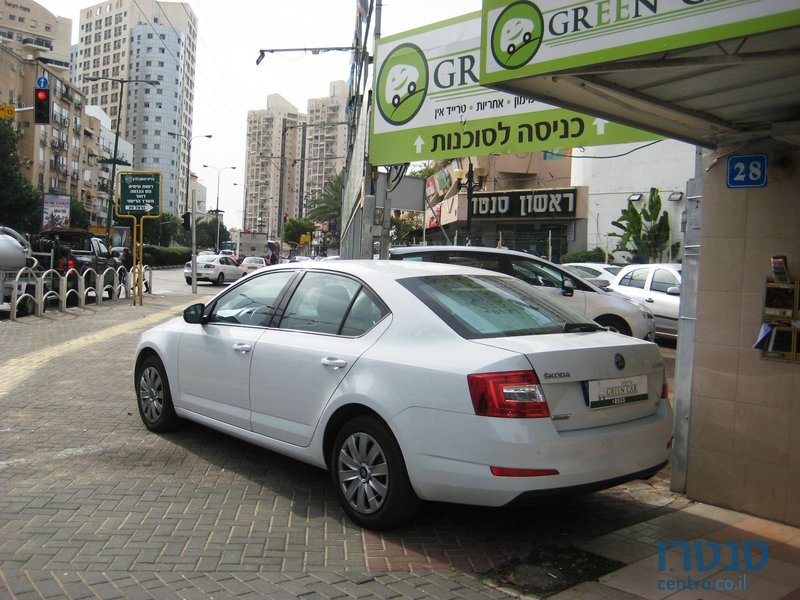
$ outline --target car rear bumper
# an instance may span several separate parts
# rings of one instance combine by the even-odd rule
[[[668,460],[672,428],[672,411],[663,400],[653,414],[636,420],[597,428],[558,432],[550,419],[499,419],[420,408],[406,410],[394,419],[392,425],[398,436],[415,491],[422,499],[490,506],[502,506],[526,497],[602,489],[655,472]],[[556,470],[557,474],[537,476],[513,477],[492,475],[491,468]]]

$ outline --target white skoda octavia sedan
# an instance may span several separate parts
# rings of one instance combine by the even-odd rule
[[[425,499],[499,507],[536,496],[585,492],[652,475],[666,463],[671,445],[672,422],[662,358],[657,345],[606,330],[518,278],[473,268],[422,262],[386,261],[313,261],[267,267],[234,284],[206,304],[193,304],[179,317],[152,328],[140,337],[135,364],[135,389],[140,415],[148,430],[169,432],[185,418],[329,471],[345,513],[360,526],[376,529],[394,527],[411,519]]]

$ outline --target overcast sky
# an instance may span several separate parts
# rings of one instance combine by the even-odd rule
[[[255,62],[261,49],[351,46],[356,14],[356,0],[187,0],[198,19],[198,48],[194,112],[194,135],[212,134],[214,138],[194,140],[192,147],[191,166],[206,186],[209,206],[216,200],[217,172],[201,166],[207,164],[222,168],[236,165],[236,170],[223,170],[220,177],[220,208],[225,211],[225,222],[228,227],[241,226],[244,187],[232,185],[244,181],[246,111],[265,108],[267,95],[279,93],[303,112],[307,111],[307,99],[328,96],[330,81],[348,79],[350,55],[346,52],[331,52],[315,55],[300,53],[268,54],[258,67]],[[481,0],[389,0],[382,4],[381,34],[387,36],[481,9]],[[77,42],[80,9],[96,5],[97,2],[77,0],[37,0],[55,15],[73,19],[73,43]]]

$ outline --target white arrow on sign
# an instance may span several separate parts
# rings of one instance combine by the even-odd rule
[[[593,121],[593,125],[595,125],[597,129],[597,134],[600,135],[604,135],[605,126],[609,121],[598,118],[597,118]]]
[[[125,206],[125,211],[141,211],[152,212],[155,206],[148,204],[143,205],[139,204],[131,205],[130,204]]]
[[[422,137],[418,136],[415,141],[414,144],[416,148],[416,152],[417,154],[421,153],[422,149],[422,147],[425,143]]]

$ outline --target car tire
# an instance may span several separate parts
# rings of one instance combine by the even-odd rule
[[[378,418],[363,414],[347,422],[339,432],[334,443],[330,459],[330,470],[333,484],[342,507],[350,519],[358,525],[368,529],[379,530],[397,527],[411,520],[417,512],[421,503],[410,482],[400,447],[390,429]]]
[[[631,336],[632,334],[632,330],[625,320],[615,315],[604,315],[594,320],[601,326],[606,327],[612,331],[620,333],[624,335]]]
[[[145,426],[151,431],[160,433],[176,429],[179,424],[179,420],[175,412],[171,397],[167,376],[163,364],[159,358],[153,355],[144,359],[138,369],[136,376],[136,394],[140,417]]]
[[[18,301],[16,315],[17,318],[28,316],[35,314],[36,305],[34,299],[29,297],[25,297],[20,301]]]
[[[224,285],[225,279],[224,274],[220,273],[216,279],[215,284],[215,285],[220,286]]]
[[[185,280],[187,284],[187,285],[191,285],[192,283],[192,279],[190,278],[185,278]]]

